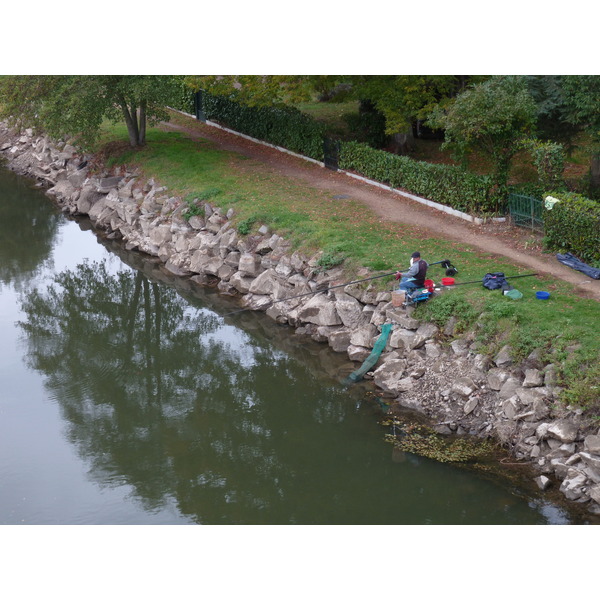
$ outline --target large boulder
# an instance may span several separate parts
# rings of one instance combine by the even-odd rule
[[[363,310],[363,305],[354,298],[346,294],[342,293],[337,295],[336,303],[335,304],[337,312],[344,326],[351,328],[355,328],[364,321]]]
[[[96,190],[94,186],[90,185],[85,185],[81,190],[77,203],[77,209],[79,213],[84,214],[89,214],[92,207],[100,199],[105,197],[105,195],[100,193]]]
[[[415,384],[411,377],[404,377],[407,363],[406,360],[400,359],[388,360],[380,367],[374,371],[374,383],[383,390],[387,392],[398,393],[409,390]]]
[[[567,420],[562,419],[553,423],[548,428],[548,436],[559,440],[564,443],[569,443],[573,442],[577,439],[578,431],[577,425]]]
[[[247,252],[241,254],[238,266],[239,271],[244,275],[249,276],[255,277],[262,272],[261,261],[260,256]]]
[[[270,295],[277,299],[280,299],[292,295],[290,290],[280,280],[276,273],[273,269],[270,269],[257,276],[250,286],[250,293],[262,295]]]
[[[372,324],[368,324],[353,331],[351,338],[351,344],[365,347],[369,348],[373,348],[375,339],[378,335],[378,331],[376,327]]]
[[[298,312],[298,316],[301,320],[318,325],[327,326],[339,325],[343,323],[338,314],[335,306],[335,302],[331,300],[326,296],[322,294],[317,294],[310,299]]]
[[[590,435],[585,438],[584,443],[584,447],[587,452],[594,454],[600,455],[600,435]]]
[[[344,328],[331,333],[328,339],[328,342],[333,351],[338,352],[347,352],[350,345],[350,338],[351,334],[350,330]]]

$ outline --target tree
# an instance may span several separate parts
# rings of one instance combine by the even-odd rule
[[[344,93],[338,96],[345,100],[350,97],[361,101],[362,105],[373,107],[385,119],[385,133],[393,138],[396,152],[405,153],[414,149],[413,122],[426,117],[434,105],[458,92],[465,85],[465,76],[431,75],[331,75],[279,76],[231,76],[193,76],[186,79],[188,83],[194,90],[203,89],[214,95],[230,95],[240,102],[253,106],[262,106],[278,104],[293,104],[306,101],[315,95],[322,99],[331,96],[333,90],[343,88]]]
[[[452,149],[458,158],[464,160],[469,153],[477,151],[488,156],[493,162],[493,180],[500,203],[505,198],[510,165],[513,157],[522,147],[522,143],[531,137],[536,119],[536,105],[528,91],[523,77],[515,76],[495,76],[486,81],[473,85],[458,96],[445,110],[441,108],[433,112],[429,120],[432,127],[444,129],[446,140],[442,147]]]
[[[600,190],[600,77],[591,75],[572,75],[562,77],[562,86],[563,96],[567,106],[568,118],[569,122],[582,126],[587,133],[591,136],[593,144],[590,171],[590,182],[591,194],[595,196]]]
[[[42,130],[55,137],[76,136],[81,144],[89,143],[96,139],[102,122],[106,118],[113,122],[124,120],[127,126],[130,145],[134,147],[145,145],[147,124],[169,119],[166,107],[176,96],[181,88],[182,78],[170,76],[118,76],[112,75],[90,76],[7,76],[0,78],[0,117],[8,118],[23,126],[32,126]]]

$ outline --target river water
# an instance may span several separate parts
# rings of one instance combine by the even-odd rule
[[[263,314],[243,313],[222,318],[237,305],[209,289],[196,289],[163,273],[155,262],[97,239],[88,225],[65,218],[41,192],[9,171],[0,172],[0,524],[562,524],[578,522],[565,508],[541,498],[534,488],[485,477],[473,472],[394,451],[384,439],[381,408],[365,383],[346,390],[338,381],[352,369],[346,357],[274,323]]]

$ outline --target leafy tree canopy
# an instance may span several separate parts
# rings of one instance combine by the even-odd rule
[[[433,127],[445,129],[446,140],[443,146],[454,151],[457,156],[463,160],[469,152],[478,151],[490,157],[494,164],[494,180],[501,190],[506,187],[511,159],[521,149],[523,141],[531,137],[536,120],[537,107],[527,88],[525,78],[517,76],[495,76],[486,81],[474,85],[459,95],[445,110],[440,108],[432,114],[429,122]]]
[[[194,90],[203,89],[215,95],[224,94],[234,96],[238,101],[254,106],[271,105],[281,103],[292,104],[309,100],[316,94],[324,97],[330,91],[337,87],[343,86],[346,91],[342,98],[353,97],[357,99],[368,100],[384,115],[386,122],[386,133],[391,135],[405,132],[410,126],[413,119],[424,118],[435,104],[455,93],[461,86],[463,79],[459,76],[384,75],[380,76],[352,75],[308,75],[302,76],[244,75],[232,75],[228,76],[204,76],[188,77],[187,82]]]
[[[105,118],[115,122],[123,119],[127,126],[131,147],[145,144],[147,124],[168,119],[168,114],[165,108],[176,96],[181,88],[181,78],[170,76],[118,76],[112,75],[90,76],[25,76],[5,76],[0,78],[0,116],[10,119],[24,126],[32,126],[47,132],[51,136],[76,136],[81,144],[89,143],[96,139],[102,122]]]

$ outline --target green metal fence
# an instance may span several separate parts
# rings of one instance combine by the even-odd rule
[[[509,212],[512,222],[517,226],[528,228],[540,232],[544,232],[543,217],[543,208],[544,210],[543,200],[538,198],[514,193],[510,193],[508,198]]]

